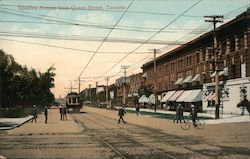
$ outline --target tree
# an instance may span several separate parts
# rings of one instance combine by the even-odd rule
[[[15,61],[13,56],[7,54],[2,50],[0,50],[0,107],[4,106],[5,107],[26,106],[30,106],[34,104],[41,105],[48,105],[54,102],[54,96],[51,92],[50,89],[54,87],[55,67],[52,65],[45,73],[37,72],[34,68],[29,69],[25,66],[21,66]]]
[[[151,85],[143,85],[139,88],[138,93],[139,91],[139,96],[146,95],[148,98],[153,92],[153,86]]]

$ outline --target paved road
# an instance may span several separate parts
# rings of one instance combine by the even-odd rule
[[[159,129],[141,126],[130,123],[117,125],[117,120],[107,115],[100,115],[100,113],[91,111],[86,111],[86,113],[76,114],[68,117],[68,121],[57,121],[57,116],[55,116],[55,112],[51,111],[51,122],[47,125],[42,122],[42,119],[35,124],[28,123],[12,131],[7,135],[0,135],[0,154],[9,158],[96,158],[100,159],[107,158],[157,158],[161,159],[166,158],[217,158],[249,158],[250,154],[250,150],[249,145],[237,147],[236,140],[231,138],[224,138],[223,141],[229,144],[217,144],[217,143],[202,137],[192,136],[183,136],[167,133]],[[30,128],[34,128],[29,131],[26,130]]]

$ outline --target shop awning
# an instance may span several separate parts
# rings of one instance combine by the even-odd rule
[[[185,97],[186,99],[192,92],[192,90],[186,90],[188,91],[184,91],[181,95],[181,97],[180,95],[176,101],[177,102],[184,102],[185,101]]]
[[[151,94],[148,99],[148,102],[152,104],[155,104],[155,95],[153,94]]]
[[[141,76],[144,78],[147,78],[147,73],[145,73]]]
[[[208,102],[209,101],[215,100],[215,95],[217,94],[213,93],[213,95],[212,95],[208,98]]]
[[[192,81],[192,76],[190,76],[192,75],[188,76],[184,79],[182,83],[191,83]]]
[[[184,102],[197,102],[202,101],[202,92],[199,88],[199,90],[193,90],[191,94],[186,98],[185,97]]]
[[[148,103],[149,100],[148,99],[145,95],[143,95],[138,99],[139,103]]]
[[[167,102],[171,96],[176,92],[174,91],[168,91],[166,95],[162,98],[161,103]]]
[[[176,101],[176,100],[184,91],[185,90],[181,90],[177,91],[170,97],[168,101]]]
[[[193,77],[192,82],[200,82],[200,74],[196,74],[194,78]]]
[[[215,93],[211,92],[205,97],[205,101],[209,101],[207,100]]]
[[[178,78],[176,82],[175,81],[174,85],[181,85],[183,82],[183,78]]]

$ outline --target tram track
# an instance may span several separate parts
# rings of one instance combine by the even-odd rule
[[[152,136],[151,132],[151,128],[143,127],[145,126],[136,125],[131,123],[127,123],[126,125],[130,125],[125,129],[127,130],[129,134],[142,134],[142,131],[138,129],[138,127],[144,129],[149,130],[150,133],[148,133],[149,137],[156,141],[160,143],[167,143],[173,145],[171,146],[176,146],[181,147],[186,150],[191,152],[190,154],[186,154],[185,159],[189,156],[193,156],[194,154],[198,156],[209,157],[214,157],[219,155],[225,155],[224,151],[231,154],[232,155],[236,155],[240,154],[245,155],[250,155],[249,150],[249,149],[237,147],[232,147],[216,145],[217,144],[211,144],[211,142],[207,142],[214,139],[209,139],[189,137],[182,137],[169,134],[164,134],[159,131],[159,135],[156,135]],[[106,116],[91,112],[91,116],[93,116],[99,120],[110,124],[113,125],[116,120],[112,118]],[[184,156],[176,154],[173,154],[178,158],[183,158]],[[201,147],[197,149],[198,148],[193,148],[194,145],[201,145]],[[123,126],[117,125],[118,127],[123,128]],[[231,138],[227,139],[232,142]],[[142,135],[145,135],[144,131]]]
[[[177,158],[171,155],[170,155],[165,152],[153,147],[146,144],[140,141],[134,139],[129,136],[118,131],[110,128],[98,122],[93,119],[91,119],[85,115],[84,115],[77,119],[74,115],[74,120],[77,120],[78,123],[81,123],[81,120],[89,120],[87,121],[92,123],[90,124],[95,124],[103,128],[104,129],[92,130],[88,128],[87,129],[83,122],[82,127],[83,125],[85,130],[88,129],[93,132],[95,132],[95,137],[98,137],[98,139],[108,146],[118,154],[121,154],[123,158],[162,158],[171,159],[175,159]],[[132,152],[133,150],[139,152]]]

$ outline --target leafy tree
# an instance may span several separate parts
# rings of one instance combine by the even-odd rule
[[[143,95],[146,95],[148,98],[153,92],[153,86],[151,85],[143,85],[139,88],[138,93],[139,91],[139,97]]]
[[[50,105],[54,100],[54,96],[51,92],[50,89],[54,87],[55,67],[52,65],[45,73],[37,72],[34,68],[29,69],[25,66],[21,66],[15,61],[13,56],[7,54],[2,50],[0,50],[0,107],[30,106],[34,104],[41,105]]]

